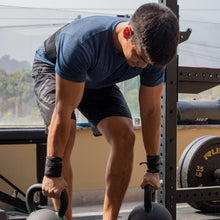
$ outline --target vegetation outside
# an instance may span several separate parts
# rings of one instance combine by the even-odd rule
[[[6,69],[0,67],[0,126],[13,125],[21,126],[26,125],[43,125],[43,122],[40,113],[36,104],[36,101],[33,89],[31,76],[32,72],[30,67],[27,69],[20,66],[21,63],[15,60],[11,60],[9,56],[4,58],[4,65],[2,66],[7,66],[11,67],[13,65],[15,69],[21,68],[13,73],[8,73],[9,70],[4,70]],[[118,84],[127,101],[132,113],[134,120],[137,125],[139,124],[139,109],[138,98],[139,78],[134,78]],[[179,100],[190,100],[194,99],[201,100],[216,100],[220,99],[220,86],[216,87],[208,90],[198,94],[179,94]],[[1,64],[1,58],[0,61]]]

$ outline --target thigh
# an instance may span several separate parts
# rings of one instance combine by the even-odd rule
[[[128,106],[120,90],[117,86],[110,86],[112,87],[108,87],[100,89],[93,90],[89,89],[85,89],[84,95],[82,100],[79,106],[78,107],[79,111],[88,119],[93,130],[94,135],[96,135],[100,134],[97,128],[98,123],[104,119],[109,117],[116,116],[128,118],[132,119],[131,118],[131,114]],[[97,130],[97,134],[95,133]]]
[[[47,127],[50,123],[51,117],[54,110],[55,102],[55,89],[56,85],[55,78],[55,71],[54,66],[35,60],[33,66],[32,76],[33,84],[38,106],[45,124]]]
[[[47,134],[48,132],[48,125],[50,124],[55,105],[56,87],[55,67],[49,64],[36,60],[34,60],[34,62],[32,72],[32,77],[34,90],[36,97],[37,104],[39,108],[40,112],[45,124],[46,132]],[[71,118],[75,120],[75,115],[73,111]]]

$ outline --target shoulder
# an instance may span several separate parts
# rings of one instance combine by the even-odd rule
[[[148,66],[144,69],[143,74],[139,77],[141,77],[141,84],[147,86],[153,87],[158,85],[162,83],[164,80],[165,71],[166,67],[157,67],[150,64],[148,64]]]
[[[148,74],[155,73],[162,73],[163,74],[165,72],[166,66],[161,67],[153,66],[155,65],[148,64],[144,71],[146,73],[150,73]]]
[[[90,16],[92,17],[87,17],[75,20],[63,28],[58,35],[56,41],[56,47],[58,55],[62,50],[62,53],[68,54],[71,56],[77,56],[81,53],[87,57],[87,54],[91,54],[98,48],[102,47],[104,42],[111,42],[114,26],[119,22],[124,20],[121,18],[109,16]]]
[[[87,39],[100,33],[111,31],[113,30],[115,25],[120,22],[125,20],[122,18],[110,16],[89,16],[91,17],[87,17],[75,20],[62,29],[59,35],[63,35],[72,36],[75,40],[75,38],[80,39],[83,41],[87,40]]]

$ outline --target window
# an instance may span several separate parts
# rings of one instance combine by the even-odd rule
[[[32,80],[31,76],[32,72],[32,65],[35,53],[44,40],[58,29],[67,23],[75,19],[78,19],[82,16],[87,16],[91,13],[73,11],[66,9],[61,10],[59,9],[46,9],[30,8],[11,6],[0,6],[1,11],[0,16],[0,96],[0,127],[7,126],[5,127],[14,126],[30,126],[43,125],[43,121],[37,106],[32,84]]]
[[[179,55],[179,66],[214,68],[220,69],[220,43],[219,39],[220,33],[220,6],[219,1],[213,0],[208,2],[204,0],[198,2],[194,1],[179,1],[180,13],[180,27],[181,31],[185,31],[187,28],[191,28],[192,32],[189,39],[185,42],[181,44],[178,49]],[[190,100],[194,99],[201,100],[216,100],[220,99],[220,85],[213,88],[198,94],[179,94],[179,100]]]
[[[75,11],[68,9],[42,9],[11,6],[0,6],[1,11],[0,16],[0,111],[0,126],[21,126],[25,125],[29,126],[44,125],[40,113],[36,104],[35,97],[32,86],[31,71],[35,51],[41,45],[44,40],[62,26],[67,23],[71,22],[72,20],[91,15],[99,14],[101,12]],[[179,1],[180,11],[180,28],[182,32],[188,28],[192,28],[192,33],[189,40],[180,45],[178,49],[179,59],[179,65],[183,66],[220,68],[220,43],[219,39],[220,33],[220,13],[219,15],[220,7],[218,1],[214,0],[208,2],[205,0],[201,0],[199,5],[189,0]],[[139,78],[135,78],[119,84],[120,88],[126,99],[131,110],[135,125],[140,125],[138,97]],[[198,94],[179,94],[179,99],[209,99],[213,100],[220,99],[220,85],[214,88]],[[123,9],[122,14],[132,14]],[[86,120],[79,115],[79,122]],[[112,12],[105,15],[114,15]]]

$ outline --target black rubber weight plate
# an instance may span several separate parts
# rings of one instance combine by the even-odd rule
[[[200,137],[191,142],[185,149],[182,154],[179,160],[178,166],[177,169],[178,187],[180,188],[183,188],[182,181],[182,168],[185,158],[192,146],[202,139],[207,138],[205,137],[210,137],[208,136],[203,136],[201,137]]]
[[[192,187],[212,186],[216,186],[220,185],[220,180],[215,178],[214,177],[214,171],[220,168],[220,137],[212,136],[204,136],[197,139],[193,142],[185,153],[184,158],[182,159],[180,167],[181,167],[180,176],[181,185],[183,188]],[[220,200],[211,200],[213,201],[190,202],[189,204],[193,207],[202,211],[209,212],[220,212]]]

